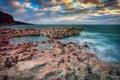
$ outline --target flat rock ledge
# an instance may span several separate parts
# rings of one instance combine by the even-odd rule
[[[0,80],[120,80],[120,66],[118,65],[117,67],[113,66],[112,65],[105,62],[101,61],[93,54],[87,49],[87,44],[79,45],[76,44],[71,42],[67,43],[63,43],[55,39],[51,39],[46,41],[33,43],[27,42],[22,43],[14,45],[7,45],[3,47],[0,47]]]

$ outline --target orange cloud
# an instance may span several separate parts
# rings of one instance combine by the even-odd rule
[[[52,5],[53,4],[57,4],[57,1],[55,0],[51,0]]]
[[[26,1],[23,3],[25,6],[26,7],[30,7],[30,5],[31,3]]]
[[[17,1],[12,1],[11,4],[13,7],[19,7],[20,5],[21,4]]]

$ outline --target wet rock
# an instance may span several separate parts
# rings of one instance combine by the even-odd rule
[[[16,56],[12,59],[12,63],[17,64],[18,62],[19,56]]]
[[[12,62],[11,62],[9,57],[6,57],[6,58],[4,62],[4,66],[10,68],[12,67]]]
[[[43,69],[46,65],[46,63],[42,64],[41,64],[31,69],[32,72],[37,72],[39,70]]]
[[[120,74],[120,73],[116,68],[112,68],[109,72],[109,74],[113,75],[114,76],[119,76]]]
[[[53,71],[51,72],[50,72],[45,75],[45,79],[48,80],[56,78],[54,77],[60,74],[62,72],[60,71]]]
[[[102,80],[120,80],[120,77],[118,76],[113,76],[109,75],[107,76]]]
[[[68,73],[70,74],[66,74],[65,77],[66,80],[76,80],[74,75],[72,74],[74,73]]]
[[[6,75],[2,77],[4,78],[1,80],[8,80],[8,76]]]
[[[86,77],[85,75],[85,80],[100,80],[100,75],[95,73],[93,74],[88,74]]]
[[[92,74],[92,69],[91,65],[88,65],[87,68],[89,74]]]

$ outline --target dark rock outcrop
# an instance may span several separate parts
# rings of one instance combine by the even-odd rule
[[[14,20],[13,16],[8,14],[1,11],[0,12],[0,26],[5,25],[14,25],[27,24],[27,23],[16,21]]]

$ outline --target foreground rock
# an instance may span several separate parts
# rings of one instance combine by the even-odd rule
[[[46,36],[51,38],[54,39],[62,38],[71,36],[75,35],[79,35],[80,31],[84,30],[82,29],[84,28],[76,28],[73,27],[69,28],[48,28],[34,29],[28,29],[30,28],[26,29],[1,29],[0,32],[0,46],[5,45],[7,45],[9,43],[9,39],[13,37],[17,37],[28,36]]]
[[[61,42],[54,39],[50,40],[41,42],[33,43],[23,43],[15,45],[11,45],[5,46],[0,48],[1,51],[0,56],[0,80],[120,80],[120,73],[118,65],[117,67],[116,67],[109,64],[105,62],[99,60],[97,57],[87,50],[87,46],[84,46],[84,44],[80,46],[76,44],[71,42],[67,43],[61,43]]]

